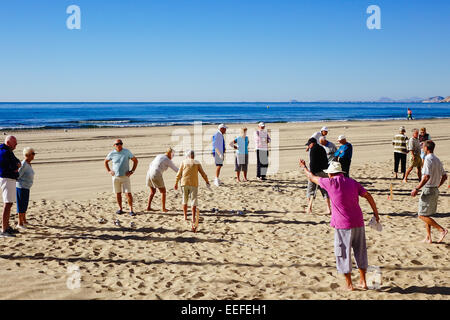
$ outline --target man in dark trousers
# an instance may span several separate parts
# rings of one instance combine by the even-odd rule
[[[315,175],[321,177],[328,177],[328,175],[322,171],[328,168],[328,160],[326,152],[324,148],[318,144],[316,138],[310,138],[306,144],[309,150],[309,167],[311,172]],[[307,193],[308,203],[307,213],[312,213],[312,205],[315,198],[317,189],[319,189],[327,203],[328,214],[332,213],[331,212],[330,200],[326,191],[316,184],[310,181],[308,181]]]
[[[351,144],[349,143],[344,135],[340,135],[338,138],[338,141],[341,145],[334,155],[337,162],[341,163],[341,166],[345,177],[349,177],[349,174],[352,156],[353,148]]]

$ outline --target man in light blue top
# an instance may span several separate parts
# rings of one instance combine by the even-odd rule
[[[137,158],[127,149],[123,148],[123,140],[117,139],[114,144],[114,150],[108,154],[104,162],[107,171],[112,177],[113,187],[116,197],[119,209],[116,213],[119,214],[123,214],[122,201],[122,192],[127,193],[128,202],[130,209],[130,215],[135,216],[133,209],[133,198],[131,192],[130,176],[135,172],[138,162]],[[132,170],[129,170],[129,160],[133,161],[133,166]],[[111,160],[114,168],[111,170],[109,166]]]
[[[244,181],[248,181],[247,179],[248,163],[248,150],[249,140],[247,136],[247,128],[241,128],[241,135],[235,138],[230,144],[230,146],[236,149],[235,167],[236,177],[237,181],[240,182],[240,172],[243,171]]]

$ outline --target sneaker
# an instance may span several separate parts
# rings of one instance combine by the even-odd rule
[[[15,234],[10,233],[8,230],[3,231],[5,232],[0,232],[0,237],[7,238],[17,237],[15,235]]]
[[[18,229],[25,229],[23,230],[28,229],[25,224],[23,225],[21,225],[17,224],[16,227]]]
[[[217,178],[215,178],[214,183],[215,186],[218,187],[220,186],[220,180]]]
[[[10,226],[4,231],[11,233],[11,234],[15,234],[20,233],[18,230],[14,229]]]
[[[119,209],[119,210],[116,211],[116,214],[120,215],[124,213],[123,211]]]
[[[130,211],[129,215],[132,216],[136,216],[136,213],[132,211]]]

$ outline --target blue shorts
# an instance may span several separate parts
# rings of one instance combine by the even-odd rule
[[[30,189],[18,188],[16,188],[16,193],[17,209],[17,213],[25,213],[27,212],[30,194]]]

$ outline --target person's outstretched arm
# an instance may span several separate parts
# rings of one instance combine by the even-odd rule
[[[320,177],[318,177],[312,174],[308,169],[304,160],[300,159],[300,167],[302,167],[303,168],[305,173],[310,181],[318,185],[319,185],[319,181]]]
[[[369,203],[373,211],[377,222],[379,222],[379,216],[375,201],[374,200],[372,196],[369,192],[367,192],[361,197],[364,197]]]

